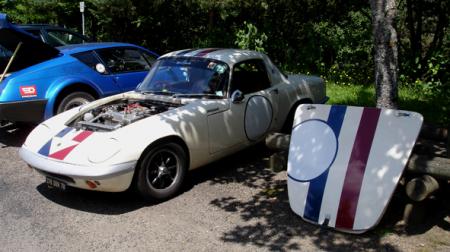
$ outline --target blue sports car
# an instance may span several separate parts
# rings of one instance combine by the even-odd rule
[[[126,91],[133,90],[145,77],[158,55],[144,48],[135,45],[123,43],[93,43],[73,45],[56,48],[44,43],[26,32],[8,22],[6,15],[0,13],[0,121],[21,122],[38,122],[48,118],[58,113],[89,102],[99,98]]]

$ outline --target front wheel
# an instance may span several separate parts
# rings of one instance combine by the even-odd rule
[[[173,143],[164,143],[155,147],[146,153],[139,168],[137,176],[137,189],[144,198],[151,199],[151,198],[160,200],[169,198],[175,195],[181,187],[185,177],[187,169],[187,159],[185,151],[180,145]]]
[[[62,99],[58,106],[57,111],[58,114],[71,109],[88,103],[95,100],[93,96],[91,94],[84,92],[75,92],[69,94]]]

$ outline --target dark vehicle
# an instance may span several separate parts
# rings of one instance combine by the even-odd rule
[[[26,24],[22,25],[15,25],[18,27],[37,37],[44,42],[54,47],[67,45],[72,44],[79,44],[89,42],[93,42],[89,38],[80,34],[70,30],[62,27],[45,24]]]
[[[158,55],[144,48],[131,44],[110,42],[106,43],[88,43],[53,47],[9,22],[5,14],[0,13],[0,123],[5,122],[38,122],[61,112],[84,104],[99,98],[132,90],[144,79]]]
[[[49,44],[54,47],[56,47],[74,44],[80,44],[84,43],[93,42],[90,38],[68,29],[63,27],[46,24],[15,24],[15,26],[31,34],[37,38],[45,43]],[[12,52],[10,52],[0,45],[0,65],[4,65],[8,58],[11,57]]]

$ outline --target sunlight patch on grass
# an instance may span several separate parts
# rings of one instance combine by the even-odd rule
[[[334,83],[327,83],[327,94],[330,98],[327,104],[332,104],[356,106],[370,107],[374,107],[376,103],[375,100],[375,90],[373,86],[351,85],[338,85]],[[437,124],[441,123],[442,116],[436,106],[434,102],[424,99],[421,94],[412,88],[408,87],[399,87],[399,109],[404,110],[420,112],[423,115],[426,122]]]
[[[370,86],[350,85],[339,85],[332,83],[327,83],[327,94],[330,98],[328,104],[348,105],[355,106],[360,106],[371,107],[375,106],[375,93],[374,88]]]

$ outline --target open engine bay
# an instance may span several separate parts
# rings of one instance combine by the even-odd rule
[[[147,117],[161,113],[181,106],[181,103],[172,103],[163,101],[147,100],[143,100],[124,99],[105,104],[95,108],[85,113],[70,123],[70,126],[80,129],[95,131],[112,131]]]

